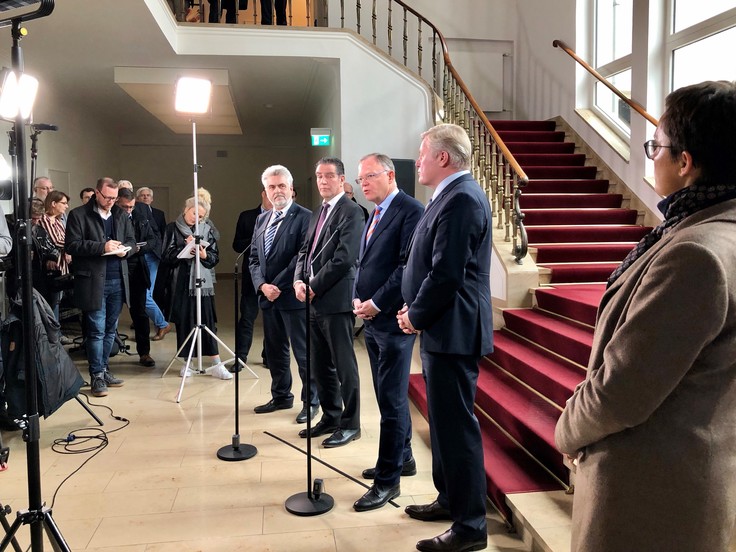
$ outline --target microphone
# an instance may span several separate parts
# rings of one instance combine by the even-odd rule
[[[288,216],[283,216],[279,219],[275,220],[270,223],[266,225],[257,233],[251,238],[251,240],[245,248],[236,258],[235,267],[236,265],[236,273],[237,271],[237,267],[240,260],[247,252],[249,256],[251,249],[253,243],[259,239],[268,229],[283,222],[288,218],[292,217],[296,214],[292,212],[287,215]],[[262,214],[269,213],[269,217],[272,211],[267,211]]]
[[[344,219],[332,232],[320,249],[309,257],[309,266],[310,272],[313,272],[313,264],[315,260],[324,250],[331,241],[334,236],[338,234],[340,229],[348,222],[348,219]]]
[[[41,123],[37,123],[39,124],[34,124],[30,125],[32,129],[36,132],[47,131],[57,131],[60,129],[57,125]]]

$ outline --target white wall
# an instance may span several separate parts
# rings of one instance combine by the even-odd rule
[[[328,148],[296,148],[286,139],[282,149],[246,148],[237,155],[240,173],[235,165],[224,164],[215,157],[208,163],[206,150],[202,149],[200,154],[207,170],[201,173],[201,184],[212,191],[214,197],[213,220],[221,231],[226,247],[222,247],[222,264],[229,267],[235,259],[229,248],[238,212],[257,204],[260,187],[260,174],[267,165],[277,162],[288,166],[294,174],[299,191],[298,202],[311,208],[317,199],[316,193],[306,193],[298,184],[313,182],[314,163],[323,155],[339,156],[345,164],[347,178],[352,181],[357,175],[358,160],[367,153],[378,151],[396,158],[416,158],[421,133],[432,125],[431,92],[423,82],[407,74],[394,62],[353,33],[320,29],[288,30],[239,27],[226,29],[203,26],[177,27],[159,0],[144,0],[176,54],[184,56],[266,56],[320,58],[337,62],[324,64],[318,78],[327,83],[322,92],[321,108],[316,113],[313,127],[333,128],[334,145]],[[126,173],[152,176],[153,164],[166,158],[135,149],[135,143],[124,147]],[[215,166],[212,186],[205,184],[209,165]],[[167,158],[184,157],[175,150],[166,152]],[[233,190],[230,184],[239,181],[245,189]],[[177,178],[188,178],[177,167]],[[175,198],[181,193],[173,190],[170,197]]]

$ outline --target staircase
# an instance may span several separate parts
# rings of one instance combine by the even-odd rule
[[[494,352],[481,360],[475,408],[482,429],[488,496],[506,520],[511,520],[511,509],[506,499],[508,494],[567,489],[568,473],[554,444],[554,428],[567,399],[584,376],[591,349],[597,309],[609,275],[650,228],[637,224],[638,212],[623,206],[622,194],[609,193],[609,181],[598,178],[598,167],[586,165],[585,155],[576,153],[574,143],[565,141],[565,133],[555,129],[555,121],[497,121],[492,124],[530,179],[521,199],[530,252],[540,270],[540,287],[534,290],[534,307],[503,310],[503,328],[494,333]],[[410,396],[426,417],[426,401],[424,383],[420,374],[410,376]]]

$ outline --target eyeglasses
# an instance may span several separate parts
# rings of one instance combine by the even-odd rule
[[[101,191],[97,190],[97,192],[104,201],[108,201],[108,202],[112,201],[116,201],[118,196],[105,196]]]
[[[668,145],[663,145],[659,144],[654,140],[649,140],[643,144],[646,156],[651,160],[653,160],[656,153],[659,148],[671,148],[674,146]]]
[[[371,173],[364,176],[366,177],[360,177],[355,179],[355,183],[360,186],[360,184],[361,186],[363,181],[369,181],[382,174],[390,171],[387,169],[376,173]]]

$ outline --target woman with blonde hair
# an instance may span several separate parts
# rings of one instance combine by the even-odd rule
[[[174,222],[169,223],[164,234],[162,262],[165,266],[157,275],[158,288],[165,287],[164,296],[160,303],[163,308],[165,317],[176,325],[177,348],[180,356],[186,358],[191,347],[190,335],[197,323],[196,316],[195,255],[199,256],[200,261],[201,319],[202,324],[216,333],[216,317],[214,295],[213,269],[219,263],[219,252],[216,238],[210,225],[204,220],[210,206],[206,201],[198,200],[198,212],[195,212],[195,203],[193,197],[186,200],[183,211]],[[211,357],[211,367],[206,371],[214,377],[225,380],[233,377],[220,360],[217,341],[206,331],[200,331],[202,353]],[[194,238],[195,225],[199,219],[198,230],[202,240],[207,245],[200,245],[198,250],[192,248],[190,257],[183,259],[178,256]],[[181,371],[182,378],[192,376],[192,370],[184,366]]]

